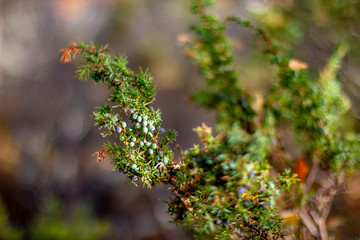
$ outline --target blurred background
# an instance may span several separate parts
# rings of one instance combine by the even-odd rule
[[[149,68],[156,84],[158,93],[154,105],[162,109],[165,128],[175,129],[179,134],[177,143],[185,149],[199,142],[192,129],[204,122],[209,125],[214,124],[215,114],[195,106],[187,100],[190,93],[203,86],[200,75],[184,53],[186,43],[192,36],[187,27],[195,21],[189,10],[190,1],[178,0],[149,0],[145,1],[119,0],[1,0],[0,5],[0,231],[0,239],[119,239],[130,240],[192,239],[173,224],[168,223],[167,206],[161,200],[168,200],[169,193],[165,185],[153,189],[137,188],[131,184],[120,174],[113,172],[109,161],[97,163],[94,154],[106,139],[102,138],[93,123],[91,115],[97,105],[102,104],[108,92],[104,86],[76,80],[74,72],[78,63],[60,64],[60,49],[79,41],[109,44],[112,54],[127,54],[130,68]],[[338,44],[345,41],[352,47],[344,62],[340,77],[343,85],[353,104],[351,110],[343,119],[343,131],[360,131],[360,0],[305,0],[301,1],[289,0],[272,1],[268,0],[221,0],[216,10],[220,15],[235,14],[245,17],[267,30],[274,40],[282,46],[287,54],[307,63],[314,79]],[[276,71],[263,59],[261,44],[251,31],[230,25],[228,32],[236,43],[236,56],[240,84],[252,94],[264,93],[276,78]],[[354,239],[360,235],[360,176],[348,182],[348,186],[337,196],[328,224],[337,239]]]

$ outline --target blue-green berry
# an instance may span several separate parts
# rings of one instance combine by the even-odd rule
[[[136,137],[133,136],[131,140],[132,142],[136,142],[137,138],[136,140]]]
[[[274,189],[273,193],[274,191],[274,196],[278,196],[280,193],[281,192],[277,189]]]
[[[160,132],[163,133],[165,133],[166,130],[164,128],[160,128]]]
[[[237,168],[237,164],[234,162],[230,162],[229,166],[231,170],[232,168],[233,170]]]
[[[138,122],[142,122],[142,117],[140,116],[138,116],[137,119]]]
[[[151,147],[154,149],[158,148],[157,147],[157,144],[156,143],[152,143]]]
[[[124,122],[121,122],[122,127],[125,128],[126,128],[127,124],[127,123],[123,121]]]
[[[145,146],[148,147],[152,146],[151,145],[151,143],[149,142],[145,142]]]
[[[148,154],[152,155],[154,151],[152,150],[154,149],[148,149]]]
[[[144,115],[143,118],[144,121],[148,120],[148,115]]]
[[[148,120],[147,122],[144,118],[144,122],[143,120],[142,124],[145,128],[148,124]]]
[[[143,148],[144,144],[141,140],[139,144],[141,148],[142,146]]]
[[[150,111],[154,111],[154,109],[151,105],[149,108]]]
[[[135,143],[134,142],[130,142],[129,145],[130,147],[134,147],[135,145]]]
[[[167,157],[165,157],[163,158],[163,162],[166,166],[169,160]]]
[[[138,116],[135,112],[134,114],[131,115],[131,118],[132,120],[136,120]]]
[[[143,127],[142,130],[143,133],[147,133],[148,132],[148,128],[147,127]]]
[[[222,168],[224,171],[228,171],[230,168],[228,164],[226,164],[222,166]]]
[[[153,132],[155,129],[156,128],[152,125],[149,125],[148,127],[151,132]]]
[[[139,169],[138,168],[138,167],[135,163],[133,164],[132,164],[131,168],[135,170]]]
[[[163,151],[159,151],[158,154],[161,158],[164,154]]]
[[[117,125],[116,130],[119,134],[120,133],[122,132],[122,129],[118,126]]]
[[[252,171],[254,166],[251,164],[245,164],[244,168],[246,172],[251,172]]]
[[[140,123],[136,123],[135,126],[136,130],[137,129],[141,128],[141,124]]]

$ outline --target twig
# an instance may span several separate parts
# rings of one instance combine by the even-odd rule
[[[309,215],[307,209],[301,210],[299,214],[304,224],[312,235],[316,238],[318,238],[319,234],[319,233],[318,229],[316,225],[312,219]]]
[[[309,173],[305,184],[304,193],[307,193],[311,188],[311,187],[313,184],[319,171],[319,165],[318,161],[314,161],[313,165]]]

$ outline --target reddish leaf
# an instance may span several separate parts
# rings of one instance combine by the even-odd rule
[[[300,180],[300,182],[304,182],[307,176],[310,169],[304,158],[300,157],[299,159],[298,157],[295,167],[293,168],[293,172],[297,174],[297,176]]]

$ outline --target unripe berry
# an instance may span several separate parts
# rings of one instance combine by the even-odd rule
[[[165,133],[165,129],[164,128],[160,128],[160,132],[163,133]]]
[[[148,120],[148,115],[144,115],[143,118],[144,121]]]
[[[230,168],[228,164],[224,165],[223,164],[222,168],[224,171],[228,171]]]
[[[274,191],[273,191],[275,196],[278,196],[280,193],[278,189],[274,189]]]
[[[150,111],[154,111],[154,109],[151,105],[149,108]]]
[[[246,172],[248,172],[252,171],[252,170],[254,166],[251,164],[245,164],[244,168]]]
[[[142,124],[145,128],[148,124],[148,121],[144,120],[142,123]]]
[[[129,145],[130,147],[134,147],[135,145],[135,143],[134,142],[130,142]]]
[[[116,130],[119,134],[120,133],[122,132],[121,128],[118,126],[117,125]]]
[[[136,120],[138,116],[135,112],[134,114],[131,115],[131,118],[132,120]]]
[[[149,129],[152,133],[155,129],[155,127],[153,125],[149,125]]]
[[[273,198],[270,198],[269,203],[270,206],[274,206],[275,204],[275,202]]]
[[[142,129],[143,133],[147,133],[148,132],[148,128],[147,127],[143,127]]]
[[[167,157],[165,157],[163,158],[163,162],[166,166],[169,160]]]
[[[136,140],[136,137],[132,137],[131,141],[134,142],[136,142],[137,138]]]
[[[148,149],[148,154],[152,155],[154,151],[152,150],[154,149]]]
[[[138,116],[137,119],[138,122],[142,122],[142,117],[140,116]]]
[[[138,167],[135,163],[133,164],[132,164],[131,168],[135,170],[139,169],[138,168]]]
[[[140,123],[136,123],[135,126],[136,130],[137,129],[141,128],[141,124]]]
[[[151,143],[149,142],[145,142],[145,146],[148,147],[152,146],[151,145]]]
[[[159,151],[158,154],[161,158],[164,154],[163,151]]]
[[[123,121],[124,122],[121,122],[122,127],[125,128],[126,128],[127,124],[127,123]]]
[[[154,143],[152,143],[151,147],[154,149],[158,148],[156,147],[158,146]]]

